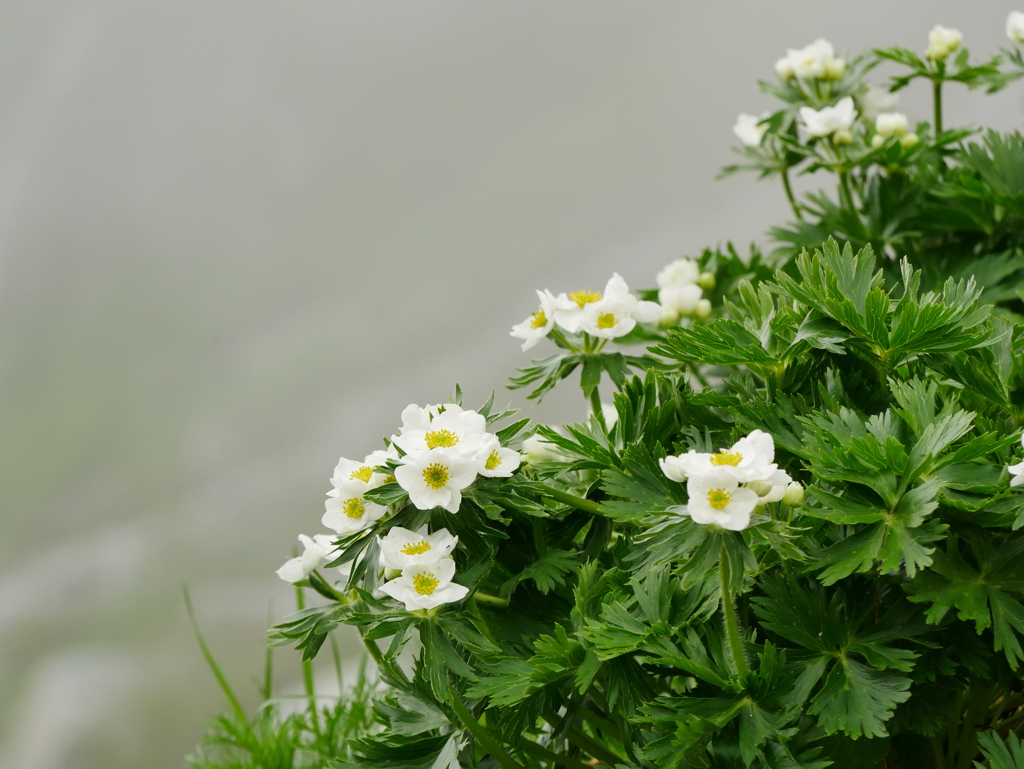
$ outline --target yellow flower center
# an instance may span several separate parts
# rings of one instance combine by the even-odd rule
[[[347,500],[343,503],[342,509],[345,515],[353,520],[361,517],[365,514],[365,506],[362,502],[361,498],[358,497]]]
[[[601,300],[602,296],[600,292],[596,292],[583,290],[569,293],[569,298],[581,308],[583,308],[586,304],[596,302]]]
[[[597,324],[598,328],[605,329],[613,328],[616,323],[616,316],[612,313],[604,313],[606,314],[599,315],[597,319]]]
[[[401,552],[407,555],[417,555],[425,553],[432,549],[431,548],[430,544],[424,540],[419,541],[421,542],[410,543],[401,548]]]
[[[726,507],[731,502],[732,494],[722,489],[713,489],[708,491],[707,498],[709,505],[716,510],[720,510]]]
[[[433,593],[439,584],[439,580],[434,575],[427,572],[422,572],[415,575],[412,580],[414,589],[421,595],[429,595]]]
[[[533,314],[530,326],[531,328],[535,329],[544,327],[548,321],[545,313],[543,309],[540,309]]]
[[[425,483],[431,488],[437,490],[444,488],[447,484],[449,480],[449,475],[447,467],[438,463],[434,463],[425,468],[422,475]]]
[[[726,465],[733,466],[738,466],[743,459],[742,454],[735,452],[731,452],[723,449],[718,452],[710,456],[710,464],[718,466]]]
[[[384,483],[393,483],[397,482],[397,481],[396,477],[392,474],[390,474],[385,477]]]
[[[459,443],[459,437],[454,433],[448,430],[434,430],[426,433],[425,438],[426,445],[429,449],[433,449],[441,447],[452,447]]]
[[[359,480],[365,482],[369,482],[373,473],[373,468],[369,466],[362,466],[351,473],[350,480]]]
[[[492,470],[498,467],[502,463],[497,450],[493,450],[490,454],[485,462],[485,469]]]

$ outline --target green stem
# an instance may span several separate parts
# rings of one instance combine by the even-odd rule
[[[942,103],[942,85],[943,81],[939,79],[932,80],[933,88],[933,120],[935,136],[936,137],[943,132]]]
[[[622,764],[623,758],[596,742],[588,735],[576,726],[570,724],[566,732],[566,739],[573,745],[584,751],[593,758],[597,759],[603,764],[610,766],[616,766]],[[552,713],[547,713],[542,716],[555,732],[561,719]]]
[[[731,653],[738,673],[741,679],[746,677],[750,672],[744,655],[735,604],[735,597],[731,591],[727,589],[727,585],[731,584],[731,566],[724,544],[720,552],[720,579],[722,599],[722,604],[726,633]]]
[[[799,221],[804,219],[795,199],[792,189],[788,172],[789,168],[783,168],[781,172],[782,181],[785,193],[790,204],[794,214]]]
[[[512,759],[490,732],[477,721],[458,695],[452,690],[451,705],[460,719],[473,736],[493,757],[504,769],[525,769],[519,763]]]
[[[582,511],[602,516],[607,517],[607,511],[599,504],[551,487],[546,487],[546,492],[549,496],[558,501]]]
[[[218,682],[236,717],[240,723],[247,724],[249,719],[227,680],[223,672],[217,663],[199,628],[187,586],[182,588],[187,612],[194,634],[203,656]]]
[[[473,594],[473,601],[499,607],[508,607],[508,601],[502,598],[478,591]]]
[[[516,746],[524,753],[532,755],[542,760],[550,762],[553,766],[566,767],[569,769],[592,769],[589,765],[572,758],[560,756],[545,748],[525,738],[521,738],[516,742]]]
[[[579,353],[579,350],[567,340],[560,330],[553,326],[549,334],[556,339],[566,348],[575,353]]]
[[[379,671],[391,678],[393,682],[393,686],[400,687],[409,683],[407,678],[402,670],[385,658],[374,640],[366,637],[364,629],[360,626],[359,631],[364,645],[376,664]]]
[[[607,431],[607,428],[603,412],[603,407],[600,398],[599,388],[595,387],[591,391],[589,398],[592,412],[597,418],[599,423],[604,431]]]
[[[310,718],[314,734],[320,735],[319,722],[317,710],[312,663],[308,660],[302,660],[302,669],[303,681],[306,694],[310,704]],[[305,605],[303,588],[295,586],[297,610],[301,612],[305,609]]]
[[[839,170],[839,192],[841,204],[850,211],[855,212],[855,207],[849,179],[849,172],[846,170]]]

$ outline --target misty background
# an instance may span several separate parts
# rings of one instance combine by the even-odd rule
[[[672,259],[733,239],[742,250],[788,214],[781,188],[746,176],[714,181],[720,167],[733,161],[735,115],[774,107],[755,85],[789,49],[827,37],[841,54],[896,44],[923,51],[934,23],[958,28],[977,59],[1007,44],[1002,25],[1013,5],[1000,2],[612,2],[605,0],[310,0],[302,2],[203,0],[8,0],[0,5],[0,766],[10,769],[179,768],[224,702],[191,634],[181,594],[187,584],[208,641],[245,703],[255,707],[267,623],[292,611],[291,591],[274,573],[304,534],[320,532],[324,497],[338,457],[363,457],[396,429],[403,406],[445,401],[460,382],[468,408],[480,406],[494,388],[499,401],[525,402],[503,388],[514,367],[528,361],[508,329],[536,309],[534,290],[600,289],[615,270],[634,288],[653,287],[655,272]],[[1013,128],[1021,124],[1023,84],[992,98],[948,87],[946,123]],[[585,408],[571,381],[528,415],[548,422],[580,419]],[[906,92],[900,105],[913,121],[931,118],[929,97],[921,85]],[[298,690],[297,654],[283,649],[276,655],[278,686]]]

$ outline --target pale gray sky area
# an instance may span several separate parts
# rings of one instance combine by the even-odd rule
[[[652,287],[657,270],[676,256],[731,239],[744,247],[788,214],[780,189],[747,176],[715,181],[718,169],[733,160],[735,115],[772,106],[755,86],[786,51],[825,36],[842,52],[899,44],[922,51],[934,23],[957,27],[978,56],[1004,45],[1004,2],[634,2],[598,0],[311,0],[300,2],[201,0],[10,0],[0,5],[0,546],[0,762],[7,769],[178,768],[223,702],[191,636],[181,595],[187,584],[211,645],[248,704],[255,704],[268,614],[280,618],[291,609],[290,590],[273,574],[303,533],[318,533],[328,479],[340,455],[362,457],[396,429],[403,406],[445,400],[459,381],[470,407],[484,402],[527,359],[507,330],[535,309],[534,289],[600,288],[615,270],[634,287]],[[1020,125],[1024,84],[994,98],[949,89],[947,124]],[[546,420],[577,420],[584,408],[570,385],[527,415]],[[925,94],[912,88],[901,104],[913,120],[929,118]],[[294,685],[297,656],[284,650],[277,655],[280,686]]]

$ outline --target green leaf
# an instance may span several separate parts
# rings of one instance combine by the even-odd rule
[[[818,715],[818,722],[829,733],[841,731],[856,739],[861,736],[882,737],[888,735],[884,723],[893,715],[896,705],[910,698],[910,679],[898,674],[878,671],[844,656],[833,665],[820,692],[813,699],[808,710],[809,715]]]

